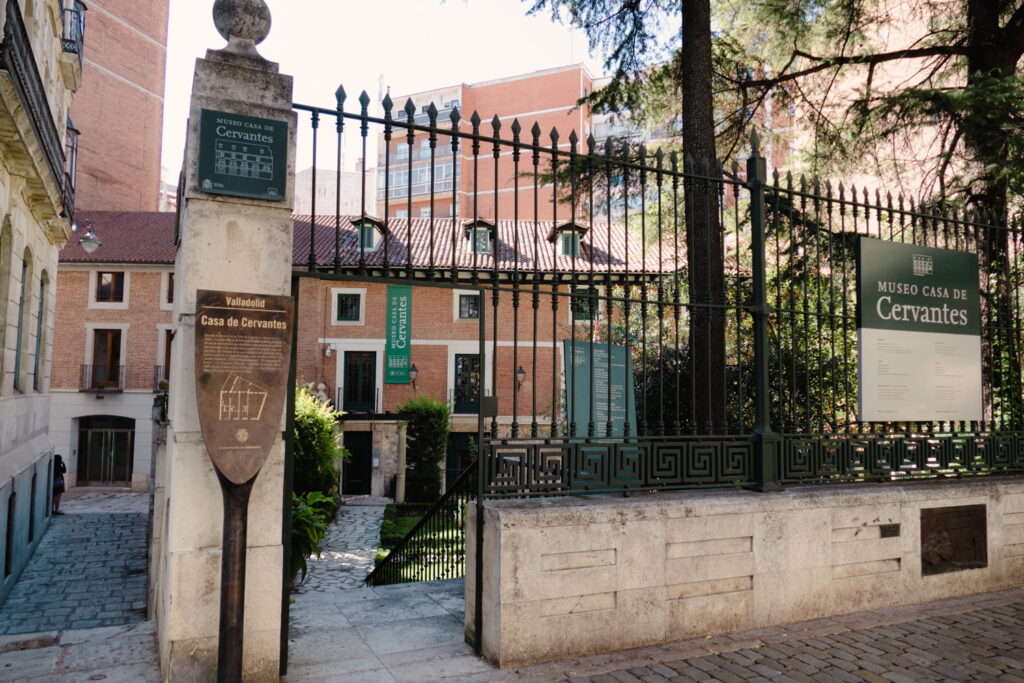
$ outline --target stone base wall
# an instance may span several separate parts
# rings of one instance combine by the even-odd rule
[[[482,653],[502,668],[570,656],[613,651],[662,642],[1008,588],[1024,583],[1024,479],[804,488],[774,493],[735,492],[661,493],[626,498],[609,496],[488,502],[484,511],[484,551]],[[922,509],[983,505],[987,566],[925,575],[922,568],[956,552],[957,529],[939,530],[922,552]],[[475,578],[469,570],[466,582],[466,635],[473,642]],[[475,508],[470,508],[467,524],[467,568],[475,567]]]

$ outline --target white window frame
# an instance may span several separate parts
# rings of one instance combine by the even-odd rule
[[[120,355],[121,363],[126,369],[125,389],[127,390],[127,372],[128,360],[127,351],[129,331],[132,323],[102,322],[83,323],[86,331],[86,339],[84,360],[83,365],[92,366],[94,358],[94,347],[95,337],[94,332],[101,329],[118,330],[121,332],[121,342]]]
[[[154,363],[155,366],[163,366],[165,360],[167,336],[166,332],[174,330],[174,325],[171,323],[159,323],[155,325],[157,332],[157,351]]]
[[[378,230],[374,225],[368,224],[363,225],[355,225],[356,231],[356,237],[357,247],[360,251],[367,252],[371,252],[376,250],[380,242],[378,238]],[[363,245],[361,237],[364,230],[369,230],[371,244],[368,247]]]
[[[386,343],[385,339],[350,339],[320,338],[319,343],[328,345],[332,350],[332,354],[337,358],[335,380],[335,393],[336,409],[341,410],[343,405],[345,365],[344,357],[345,351],[366,351],[375,353],[375,389],[374,408],[373,412],[378,413],[382,412],[382,403],[384,399],[384,356]]]
[[[165,271],[161,273],[160,309],[160,310],[169,311],[173,310],[173,303],[167,303],[171,277],[174,273],[173,269],[172,271]],[[95,288],[93,288],[93,297],[95,294]]]
[[[577,289],[593,289],[597,290],[598,296],[596,315],[591,319],[585,319],[575,318],[575,325],[589,325],[592,319],[594,323],[604,322],[606,315],[605,306],[601,305],[604,303],[607,290],[607,285],[582,285]],[[567,322],[573,323],[574,319],[572,308],[572,301],[576,293],[570,291],[569,302],[569,306],[567,312]]]
[[[331,326],[365,326],[365,319],[366,295],[367,291],[365,288],[332,288],[330,304],[331,306]],[[341,294],[355,294],[360,296],[358,321],[347,321],[339,320],[337,316],[337,297]]]
[[[129,307],[131,276],[131,272],[122,268],[101,268],[89,271],[89,279],[88,308],[106,310],[127,310]],[[99,272],[120,272],[124,274],[123,293],[123,300],[120,302],[98,302],[96,299],[96,292]]]
[[[493,250],[491,245],[492,239],[491,233],[494,232],[489,228],[485,228],[475,227],[470,229],[470,235],[468,241],[468,249],[470,254],[491,254]],[[487,249],[483,251],[477,250],[479,233],[486,233],[487,237],[486,241]]]
[[[480,343],[476,341],[467,341],[465,342],[453,342],[447,345],[447,399],[450,405],[454,406],[455,364],[455,356],[464,354],[475,355],[480,355]],[[485,356],[483,366],[481,370],[483,374],[481,385],[481,401],[485,396],[493,395],[492,383],[493,375],[492,371],[495,352],[495,346],[492,339],[485,343]],[[453,415],[464,415],[476,413],[453,413]]]
[[[562,256],[579,258],[582,253],[582,236],[578,231],[572,230],[569,230],[558,233],[559,249],[559,254]],[[566,251],[565,246],[565,237],[567,234],[576,235],[576,255]]]
[[[460,317],[460,296],[467,295],[472,295],[480,297],[480,305],[482,310],[483,304],[483,298],[481,290],[465,289],[457,289],[453,291],[453,322],[462,323],[470,322],[478,324],[479,318],[464,318]]]

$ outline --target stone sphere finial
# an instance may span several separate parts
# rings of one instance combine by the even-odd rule
[[[255,45],[261,43],[269,33],[271,25],[271,13],[264,0],[216,0],[213,6],[213,21],[220,35],[228,41],[227,51],[255,55]]]

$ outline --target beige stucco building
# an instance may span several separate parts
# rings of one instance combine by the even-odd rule
[[[0,536],[3,540],[0,582],[0,601],[5,597],[27,563],[49,522],[53,448],[49,435],[50,371],[58,249],[71,237],[70,224],[74,209],[74,132],[68,129],[68,106],[81,80],[82,4],[52,0],[12,0],[0,6],[0,24],[4,29],[0,52]]]

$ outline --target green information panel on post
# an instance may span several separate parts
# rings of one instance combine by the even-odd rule
[[[200,121],[200,143],[197,186],[203,192],[274,201],[285,201],[288,143],[289,135],[287,122],[202,109]]]
[[[565,369],[567,412],[570,420],[577,423],[577,435],[586,436],[590,422],[594,423],[596,436],[602,436],[625,437],[625,423],[629,421],[631,434],[637,434],[637,421],[632,366],[625,346],[567,340],[562,340],[562,356]],[[609,420],[612,424],[612,434],[606,433]]]
[[[413,289],[409,286],[388,286],[387,295],[387,323],[384,382],[388,384],[410,384],[411,299]]]
[[[978,259],[976,254],[861,237],[858,244],[858,282],[859,416],[861,421],[936,421],[981,420],[982,412],[981,330]]]

